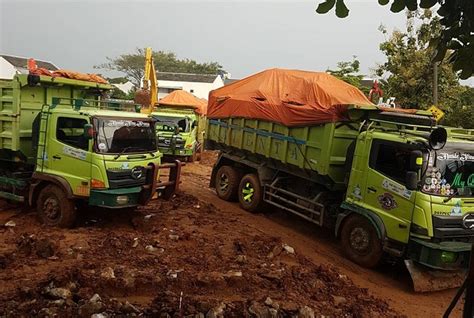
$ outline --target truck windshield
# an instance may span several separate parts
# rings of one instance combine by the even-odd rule
[[[157,121],[157,130],[160,131],[166,131],[173,132],[175,131],[175,127],[178,127],[180,132],[189,132],[190,128],[190,125],[191,121],[189,117],[182,117],[160,116],[155,116],[157,115],[153,116]]]
[[[145,119],[128,119],[96,118],[94,121],[94,128],[96,135],[95,151],[99,153],[115,154],[122,153],[155,152],[157,150],[155,129],[154,121]]]
[[[432,194],[446,196],[457,196],[468,197],[473,196],[474,190],[474,145],[466,143],[448,143],[443,149],[431,152],[430,155],[428,167],[423,179],[423,191]]]

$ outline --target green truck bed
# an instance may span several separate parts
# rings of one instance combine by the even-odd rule
[[[0,150],[10,150],[14,152],[19,152],[31,160],[33,159],[31,139],[32,125],[33,121],[44,105],[49,104],[51,105],[53,97],[66,98],[87,98],[88,90],[101,89],[111,89],[109,85],[57,77],[39,76],[39,84],[32,86],[28,85],[28,75],[17,75],[11,80],[0,80]]]
[[[224,150],[237,150],[275,160],[287,165],[305,170],[312,170],[320,175],[329,177],[336,185],[343,186],[345,177],[345,167],[347,149],[359,134],[357,126],[339,122],[303,127],[287,127],[280,124],[259,120],[239,118],[229,119],[208,119],[207,142],[208,148]]]

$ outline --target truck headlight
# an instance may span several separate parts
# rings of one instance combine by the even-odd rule
[[[129,201],[129,200],[128,196],[124,195],[120,195],[122,196],[117,196],[116,201],[118,205],[124,205],[128,203]]]
[[[454,252],[447,251],[443,251],[441,254],[441,259],[443,263],[453,263],[455,262],[457,258],[457,254]]]

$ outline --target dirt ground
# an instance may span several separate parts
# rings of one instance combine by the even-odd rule
[[[170,201],[155,201],[133,213],[96,210],[81,211],[81,217],[75,229],[51,229],[40,225],[33,211],[26,211],[0,201],[0,317],[99,317],[132,316],[155,317],[337,317],[440,317],[454,295],[454,290],[425,294],[412,293],[408,274],[398,265],[384,264],[376,270],[368,270],[351,263],[342,256],[337,242],[330,233],[282,212],[270,211],[260,214],[251,214],[240,209],[237,203],[222,202],[208,186],[210,173],[216,154],[207,151],[200,163],[187,164],[183,169],[181,191]],[[461,316],[458,308],[453,317]]]

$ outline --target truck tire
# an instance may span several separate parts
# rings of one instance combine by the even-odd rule
[[[347,258],[360,265],[367,268],[373,268],[380,262],[383,252],[382,247],[382,243],[374,227],[367,218],[356,214],[351,214],[343,224],[341,232],[341,242],[344,253]]]
[[[260,184],[258,176],[254,174],[246,174],[241,180],[239,185],[238,194],[239,202],[241,207],[246,210],[253,213],[258,212],[262,208],[264,204],[263,197],[263,189]]]
[[[68,198],[62,189],[55,185],[48,185],[40,191],[37,201],[37,208],[40,219],[45,225],[64,228],[68,228],[72,227],[76,219],[76,211],[74,202]]]
[[[215,179],[215,186],[216,192],[218,197],[226,201],[235,201],[237,198],[237,194],[239,186],[240,174],[238,170],[230,166],[224,165],[219,168],[216,174]]]

